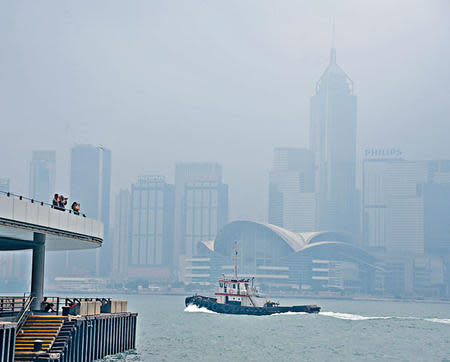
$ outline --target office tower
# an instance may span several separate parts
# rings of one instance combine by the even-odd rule
[[[425,252],[431,254],[447,257],[450,262],[450,160],[436,160],[428,162],[428,182],[424,186],[423,192],[424,204],[424,232]]]
[[[273,168],[269,175],[269,223],[274,224],[295,232],[301,232],[314,231],[316,221],[315,217],[316,209],[315,204],[316,202],[314,190],[314,156],[312,152],[303,148],[276,148],[274,151],[274,161]]]
[[[98,275],[108,276],[111,270],[112,252],[112,241],[109,237],[110,225],[110,195],[111,173],[111,151],[102,147],[97,147],[90,145],[77,145],[71,149],[70,198],[68,207],[74,201],[80,202],[81,208],[81,212],[88,217],[99,220],[104,224],[104,241],[101,249],[93,251],[73,252],[75,258],[71,258],[71,274],[81,273],[91,275]],[[87,257],[89,260],[84,270],[79,270],[78,267],[83,260],[87,261]]]
[[[0,287],[9,286],[7,287],[15,286],[19,289],[21,287],[25,287],[27,278],[30,272],[29,259],[30,255],[30,251],[2,251],[0,254]],[[0,197],[7,197],[6,193],[10,192],[10,179],[3,176],[0,180]]]
[[[112,274],[116,280],[120,280],[126,279],[128,266],[128,253],[130,246],[129,231],[130,209],[130,192],[128,189],[124,190],[120,190],[115,199],[114,230],[113,255],[112,270]]]
[[[186,243],[185,236],[186,232],[185,227],[185,218],[186,218],[184,205],[185,199],[186,184],[198,181],[208,181],[222,183],[222,167],[216,163],[177,163],[175,171],[175,236],[174,259],[175,265],[178,265],[180,256],[186,255]]]
[[[129,266],[153,266],[170,267],[172,264],[172,258],[174,234],[174,186],[167,184],[163,176],[140,176],[137,183],[132,185],[131,190],[131,215],[129,229],[130,248],[128,252],[129,262]]]
[[[5,193],[10,192],[10,179],[8,178],[3,177],[1,178],[0,179],[0,191]]]
[[[370,158],[363,161],[363,231],[364,246],[373,250],[385,251],[389,253],[401,253],[422,254],[424,250],[424,215],[423,186],[428,180],[428,170],[427,163],[422,161],[406,161],[402,159],[388,158]]]
[[[183,215],[183,227],[184,233],[183,237],[185,245],[185,256],[190,257],[197,254],[197,243],[206,240],[214,240],[218,232],[228,221],[228,186],[216,180],[198,180],[185,183],[184,192]]]
[[[56,165],[56,151],[33,151],[32,156],[32,160],[30,164],[29,194],[30,197],[37,200],[47,202],[51,202],[55,189]]]
[[[356,210],[357,197],[355,189],[356,128],[356,97],[353,93],[353,82],[336,63],[336,52],[333,46],[330,56],[330,63],[316,85],[315,95],[311,99],[311,114],[310,147],[315,156],[317,205],[317,225],[319,230],[337,230],[350,232],[356,234],[358,227],[357,208]]]

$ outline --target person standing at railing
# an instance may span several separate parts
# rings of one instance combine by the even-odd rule
[[[59,200],[59,201],[58,205],[60,210],[64,211],[65,209],[65,207],[67,203],[67,198],[66,198],[62,195],[60,195]]]
[[[76,202],[73,202],[72,207],[71,205],[72,210],[75,215],[79,215],[80,208],[80,204]]]
[[[52,199],[52,204],[53,208],[56,208],[57,209],[59,205],[58,206],[59,200],[59,195],[57,194],[55,194],[53,200]]]

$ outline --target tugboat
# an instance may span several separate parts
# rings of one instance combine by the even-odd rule
[[[211,311],[219,313],[230,314],[261,315],[267,315],[291,312],[318,313],[321,308],[316,305],[286,306],[280,306],[278,302],[273,302],[259,295],[257,288],[253,286],[253,282],[254,278],[248,279],[243,278],[239,279],[237,272],[237,258],[238,252],[235,244],[234,253],[234,278],[226,278],[223,273],[221,278],[218,282],[218,292],[215,292],[216,298],[197,295],[185,298],[185,306],[194,305],[205,308]]]

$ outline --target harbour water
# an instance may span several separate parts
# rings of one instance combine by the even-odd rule
[[[317,315],[294,313],[266,316],[221,315],[194,307],[185,308],[183,296],[128,295],[129,310],[139,312],[137,344],[136,351],[111,357],[106,360],[155,361],[213,361],[217,360],[240,361],[441,361],[450,361],[450,304],[440,303],[330,300],[280,299],[281,305],[308,304],[316,303],[322,307],[322,312]]]

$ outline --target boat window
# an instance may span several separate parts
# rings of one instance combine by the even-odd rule
[[[220,287],[222,288],[223,287],[223,283],[220,283]]]
[[[233,284],[233,288],[235,288],[235,284]]]

